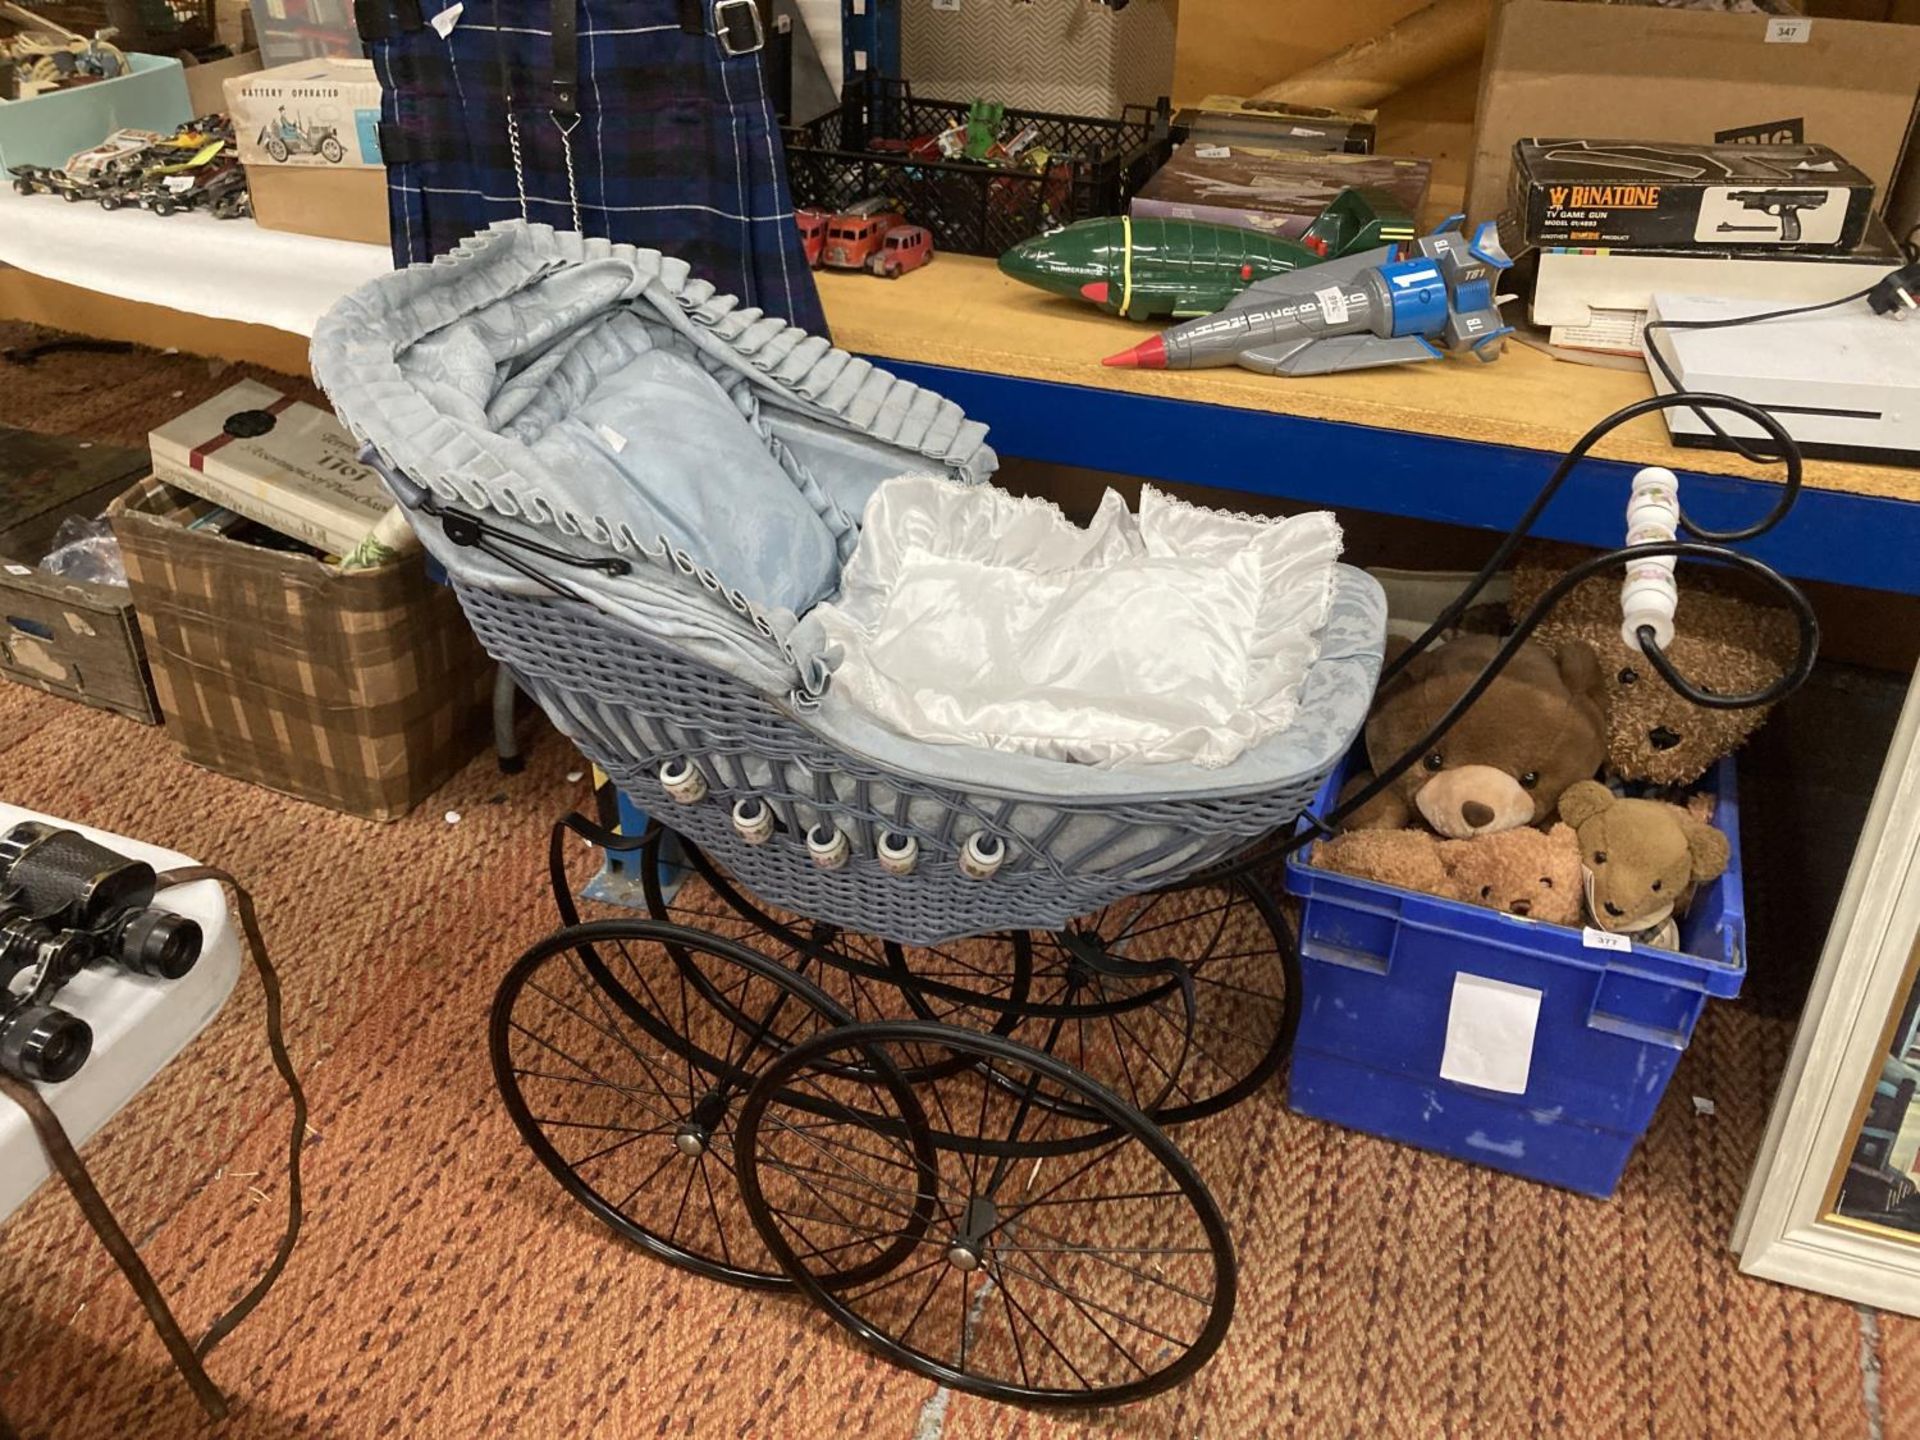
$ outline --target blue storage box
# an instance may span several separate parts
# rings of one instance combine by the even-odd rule
[[[1623,952],[1590,946],[1583,932],[1320,870],[1299,851],[1285,864],[1288,888],[1303,904],[1300,941],[1304,1009],[1291,1063],[1289,1103],[1299,1113],[1599,1197],[1611,1196],[1634,1146],[1645,1131],[1709,996],[1737,996],[1746,970],[1735,770],[1728,758],[1709,776],[1716,803],[1713,822],[1731,842],[1726,875],[1700,890],[1680,924],[1683,953],[1636,945]],[[1538,992],[1538,1013],[1523,1093],[1507,1093],[1441,1077],[1457,977],[1462,974]],[[1316,812],[1332,808],[1348,767],[1342,765],[1317,797]]]
[[[58,168],[79,151],[92,147],[120,128],[134,128],[168,134],[193,117],[181,61],[173,58],[130,53],[126,75],[0,104],[0,168],[27,165]]]

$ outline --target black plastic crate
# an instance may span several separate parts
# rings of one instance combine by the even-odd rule
[[[795,206],[835,213],[876,194],[896,201],[911,221],[931,230],[937,250],[993,256],[1034,235],[1075,220],[1120,213],[1135,190],[1161,166],[1171,152],[1170,107],[1164,98],[1156,107],[1126,106],[1118,120],[1006,109],[1003,133],[1012,134],[1031,124],[1039,129],[1038,145],[1050,154],[1045,173],[918,157],[873,146],[917,142],[965,122],[971,103],[915,97],[906,82],[871,78],[856,89],[850,86],[841,105],[808,123],[784,130],[790,185]]]

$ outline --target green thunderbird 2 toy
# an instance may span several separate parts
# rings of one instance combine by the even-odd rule
[[[1252,283],[1336,258],[1415,238],[1413,219],[1360,189],[1341,191],[1297,241],[1237,227],[1158,217],[1112,217],[1084,220],[1025,241],[1000,256],[999,268],[1010,277],[1055,294],[1087,300],[1107,312],[1133,319],[1198,316],[1217,312]]]

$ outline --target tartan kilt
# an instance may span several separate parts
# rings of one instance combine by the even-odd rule
[[[577,122],[565,135],[553,111],[553,0],[470,0],[445,39],[424,21],[420,0],[359,0],[355,14],[382,87],[381,141],[387,162],[392,243],[397,266],[427,261],[495,221],[523,216],[533,222],[660,250],[685,261],[718,288],[816,335],[828,334],[795,226],[781,139],[758,52],[729,57],[717,36],[714,0],[576,0]],[[511,94],[522,161],[518,179],[506,121]]]

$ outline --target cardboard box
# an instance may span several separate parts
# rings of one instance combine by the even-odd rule
[[[1874,188],[1869,178],[1825,146],[1717,145],[1592,139],[1540,140],[1517,142],[1508,202],[1529,245],[1549,246],[1658,247],[1678,249],[1828,252],[1851,250],[1861,240],[1873,206]]]
[[[117,499],[109,513],[124,554],[160,709],[185,757],[210,769],[377,821],[402,817],[477,751],[489,732],[493,668],[467,625],[450,588],[429,582],[421,553],[378,567],[347,572],[306,556],[263,549],[182,524],[190,503],[185,494],[150,478]]]
[[[225,84],[228,113],[232,116],[241,161],[249,167],[285,166],[295,168],[383,168],[379,141],[380,89],[371,61],[336,58],[321,58],[231,78]]]
[[[917,0],[892,6],[899,33],[900,78],[909,81],[918,93],[964,100],[977,96],[1017,109],[1114,119],[1127,104],[1151,105],[1171,92],[1175,43],[1175,17],[1172,5],[1145,3],[1117,9],[1084,4],[929,3]]]
[[[64,578],[39,567],[65,518],[99,516],[138,470],[144,457],[137,451],[97,445],[77,454],[75,443],[0,426],[0,449],[7,457],[5,507],[16,520],[0,533],[0,674],[17,683],[155,725],[160,718],[148,673],[131,593],[126,587]]]
[[[334,555],[349,555],[394,504],[372,470],[357,460],[358,445],[331,413],[295,400],[260,382],[249,380],[238,383],[149,434],[154,477],[184,491],[211,500],[261,524]]]
[[[187,66],[184,75],[194,116],[228,113],[225,88],[227,80],[257,73],[264,67],[259,50],[251,50],[223,59]]]
[[[1409,219],[1417,218],[1427,189],[1431,166],[1424,160],[1373,155],[1270,150],[1187,141],[1137,193],[1128,207],[1135,217],[1159,216],[1237,226],[1290,238],[1300,236],[1342,189],[1353,187],[1370,189],[1400,208]]]
[[[385,171],[357,168],[326,171],[304,168],[247,165],[246,170],[255,222],[264,228],[385,246],[390,245],[389,204]]]
[[[1884,201],[1920,103],[1920,26],[1547,1],[1509,0],[1495,13],[1482,72],[1475,144],[1468,186],[1468,212],[1477,219],[1496,215],[1507,197],[1512,146],[1524,137],[1564,135],[1710,143],[1808,143],[1829,146],[1871,178]]]

